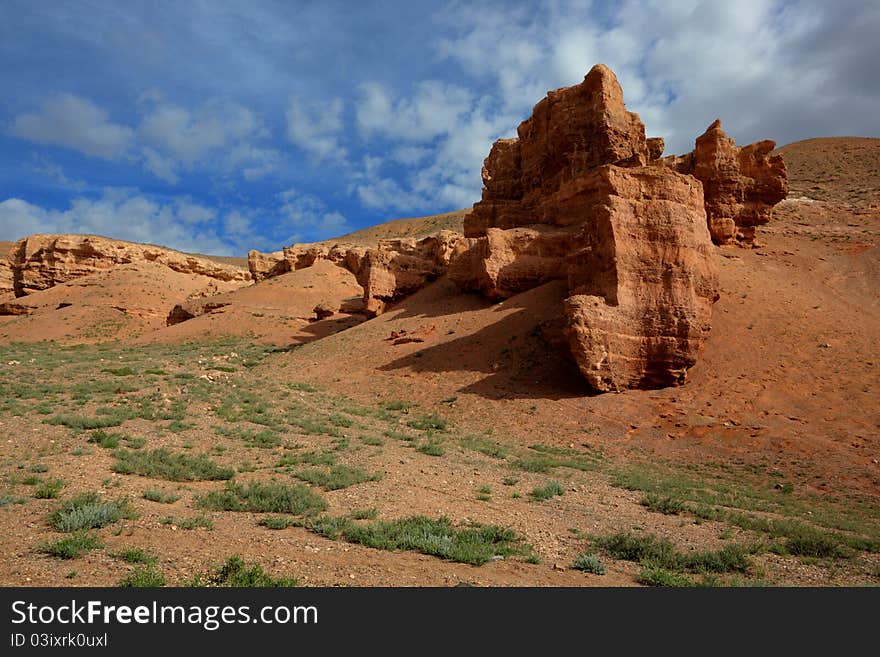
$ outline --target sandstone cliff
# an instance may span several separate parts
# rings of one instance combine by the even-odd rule
[[[191,255],[160,247],[120,241],[97,236],[79,235],[33,235],[15,243],[10,252],[9,258],[15,296],[20,297],[84,276],[122,265],[143,262],[159,264],[175,272],[203,276],[223,284],[244,285],[251,281],[250,273],[238,267],[217,263],[207,258]]]

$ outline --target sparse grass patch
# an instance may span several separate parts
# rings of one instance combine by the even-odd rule
[[[323,468],[302,469],[293,473],[295,477],[326,490],[334,490],[343,489],[353,485],[381,479],[382,473],[375,473],[371,474],[358,467],[339,464]]]
[[[160,524],[174,526],[184,530],[193,530],[202,528],[210,531],[214,529],[214,524],[212,518],[202,515],[195,515],[185,518],[176,518],[173,516],[166,517],[160,520]]]
[[[26,498],[14,495],[8,494],[0,495],[0,507],[6,506],[14,504],[23,504],[27,502]]]
[[[641,499],[640,504],[648,509],[648,510],[666,515],[677,515],[686,510],[686,505],[682,500],[669,496],[664,496],[653,493],[649,493]]]
[[[639,582],[648,586],[680,588],[687,587],[693,587],[697,585],[687,576],[659,567],[646,567],[641,572],[638,578]]]
[[[382,434],[388,437],[397,440],[408,442],[412,442],[416,440],[415,436],[392,430],[387,430]]]
[[[54,499],[58,497],[65,484],[63,480],[55,478],[57,479],[49,479],[39,482],[35,487],[33,491],[33,497],[39,499]]]
[[[105,368],[100,371],[103,373],[108,373],[115,376],[132,376],[138,374],[135,370],[130,367],[126,367],[116,368]]]
[[[315,465],[332,465],[336,464],[338,457],[333,451],[308,451],[300,454],[286,455],[280,459],[278,466],[283,467],[302,464]]]
[[[290,382],[286,384],[289,388],[303,392],[307,392],[311,393],[320,391],[322,389],[318,386],[303,382]]]
[[[180,499],[180,496],[176,494],[156,489],[145,490],[143,494],[143,498],[154,502],[168,504],[174,503]]]
[[[239,556],[235,555],[227,558],[225,563],[204,578],[196,578],[190,585],[197,586],[238,587],[294,587],[298,585],[297,581],[292,578],[275,578],[264,571],[261,565],[257,563],[249,565]]]
[[[229,482],[223,490],[213,491],[195,498],[196,507],[218,511],[242,511],[276,513],[288,513],[294,515],[312,515],[322,512],[327,506],[323,498],[302,484],[288,485],[274,481],[269,483],[252,482],[245,486],[239,483]]]
[[[214,430],[220,435],[231,437],[245,441],[247,447],[267,448],[273,448],[279,446],[282,442],[281,436],[276,431],[267,428],[261,431],[258,431],[236,427],[232,428],[218,427]]]
[[[564,494],[564,489],[557,481],[549,481],[544,486],[532,488],[534,489],[528,494],[532,501],[543,501],[556,496],[560,496]]]
[[[159,558],[155,555],[148,552],[141,548],[128,548],[111,554],[109,556],[123,561],[127,563],[138,564],[154,564]]]
[[[437,457],[443,456],[445,453],[445,448],[442,443],[438,441],[429,440],[419,444],[415,447],[416,451],[430,456]]]
[[[56,541],[43,543],[39,546],[38,551],[57,558],[66,559],[72,559],[77,558],[87,551],[102,548],[104,545],[100,538],[95,533],[81,530],[75,532],[70,535]]]
[[[95,417],[90,417],[73,414],[58,414],[44,421],[51,425],[63,425],[75,430],[88,430],[120,426],[122,423],[131,418],[131,414],[120,410],[110,414],[102,415]]]
[[[365,444],[371,446],[383,446],[384,442],[381,438],[377,436],[367,435],[361,435],[360,440]]]
[[[28,471],[32,473],[45,473],[49,471],[49,467],[44,464],[35,464],[28,467]]]
[[[462,438],[458,442],[463,448],[483,454],[487,456],[501,460],[505,459],[510,453],[509,448],[496,442],[480,436],[467,436]]]
[[[572,567],[578,570],[598,575],[605,575],[606,569],[604,565],[595,554],[589,553],[583,553],[577,556],[576,556],[572,564]]]
[[[137,587],[138,588],[155,588],[165,586],[166,581],[164,576],[160,571],[156,570],[153,564],[146,565],[137,567],[130,573],[124,577],[118,582],[117,586],[125,588]]]
[[[384,409],[388,411],[395,411],[408,412],[412,408],[413,404],[407,401],[401,400],[393,400],[384,404]]]
[[[640,563],[648,568],[675,572],[712,573],[747,572],[751,565],[747,550],[739,545],[729,544],[716,551],[706,551],[682,553],[676,552],[670,541],[652,534],[637,534],[626,532],[619,532],[608,536],[594,538],[593,542],[613,558]]]
[[[448,424],[447,420],[435,414],[428,415],[415,418],[407,422],[407,426],[422,431],[445,431]]]
[[[307,524],[308,528],[329,538],[342,538],[347,541],[379,549],[416,551],[449,560],[476,565],[481,565],[495,558],[531,555],[531,549],[520,536],[511,530],[500,526],[473,524],[456,528],[448,518],[433,519],[422,516],[413,516],[392,521],[377,521],[367,524],[356,523],[346,518],[320,518]]]
[[[375,520],[378,516],[378,510],[372,507],[371,508],[355,510],[348,514],[348,517],[354,520]]]
[[[123,474],[133,474],[172,481],[194,481],[231,479],[235,473],[232,468],[221,467],[205,455],[192,456],[172,452],[164,447],[146,452],[138,452],[121,449],[114,453],[117,461],[112,467],[113,471]]]

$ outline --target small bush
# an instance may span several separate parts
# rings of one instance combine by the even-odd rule
[[[77,531],[66,537],[54,542],[42,544],[38,549],[41,552],[57,558],[68,559],[77,558],[87,551],[95,549],[99,549],[103,547],[103,543],[97,535],[92,532],[84,531]]]
[[[223,480],[232,478],[235,474],[233,469],[219,466],[205,455],[192,456],[172,452],[164,448],[144,452],[137,452],[121,449],[113,454],[118,459],[111,469],[122,474],[136,474],[148,477],[177,481]]]
[[[225,511],[241,511],[275,513],[288,513],[294,515],[312,515],[322,512],[327,506],[323,498],[305,486],[300,484],[291,486],[275,482],[266,483],[260,482],[251,482],[246,487],[240,484],[229,482],[224,490],[210,492],[195,498],[196,506],[210,510]]]
[[[163,491],[155,489],[144,491],[143,496],[147,500],[159,503],[170,504],[175,502],[180,499],[180,496],[173,493]]]
[[[648,586],[661,587],[673,587],[678,588],[695,586],[694,582],[689,578],[679,573],[662,568],[656,567],[647,567],[642,570],[638,578],[639,582]]]
[[[289,518],[273,516],[268,516],[261,519],[258,524],[273,530],[281,530],[298,524],[296,521]]]
[[[119,581],[117,585],[120,587],[156,588],[165,586],[166,581],[164,575],[160,572],[156,570],[152,564],[136,567],[133,571]]]
[[[604,575],[606,571],[604,564],[599,560],[597,556],[591,553],[585,553],[577,556],[573,562],[572,567],[578,570],[598,575]]]
[[[368,473],[360,468],[341,464],[331,466],[327,469],[319,468],[301,470],[293,473],[295,477],[326,490],[337,490],[346,488],[350,486],[370,481],[381,479],[381,473]]]
[[[152,564],[156,562],[158,557],[140,548],[129,548],[119,552],[111,553],[110,556],[114,558],[119,559],[127,563],[138,564]]]
[[[51,425],[62,425],[77,430],[89,430],[119,426],[131,417],[128,413],[122,412],[118,412],[108,415],[102,415],[99,417],[89,417],[70,414],[64,414],[56,415],[45,421]]]
[[[672,543],[666,539],[660,538],[652,534],[639,535],[626,532],[620,532],[612,535],[594,539],[594,544],[607,552],[609,556],[616,559],[637,562],[647,562],[664,565],[675,565],[676,557]]]
[[[551,498],[555,496],[560,496],[564,494],[564,489],[557,481],[551,481],[540,487],[536,487],[529,493],[529,497],[534,501],[543,501]]]
[[[108,433],[101,429],[93,431],[88,440],[89,443],[94,443],[103,448],[110,449],[114,449],[118,447],[123,434],[117,433]]]
[[[123,518],[134,517],[131,508],[127,500],[110,500],[102,501],[96,493],[86,493],[65,502],[49,516],[49,522],[56,530],[64,532],[73,532],[83,529],[99,528],[114,523]]]

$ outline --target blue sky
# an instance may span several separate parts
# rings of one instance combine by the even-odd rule
[[[872,1],[697,1],[397,2],[219,1],[167,2],[0,0],[0,239],[10,240],[39,232],[82,232],[166,245],[183,250],[235,255],[330,237],[392,218],[432,214],[470,206],[480,196],[480,167],[493,140],[510,136],[548,90],[580,82],[594,63],[604,62],[619,75],[629,110],[639,112],[650,136],[665,136],[668,153],[683,153],[716,117],[740,144],[769,137],[781,144],[816,136],[845,135],[880,136],[880,4]]]

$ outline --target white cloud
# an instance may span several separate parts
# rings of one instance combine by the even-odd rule
[[[428,80],[417,84],[412,97],[394,100],[383,86],[374,82],[363,85],[357,111],[358,126],[364,136],[371,137],[376,135],[416,142],[428,142],[441,135],[451,132],[470,109],[474,100],[472,93],[463,87],[434,80]]]
[[[134,134],[131,128],[110,122],[108,113],[90,101],[71,94],[62,94],[46,100],[38,112],[19,114],[13,121],[10,127],[10,134],[39,144],[61,146],[104,159],[115,160],[123,156],[131,144]]]
[[[216,215],[214,211],[183,198],[169,203],[161,203],[144,196],[135,190],[112,188],[105,190],[101,197],[95,199],[83,197],[73,198],[67,210],[46,209],[17,198],[6,199],[0,203],[0,238],[9,240],[18,239],[37,233],[61,233],[94,234],[122,240],[160,245],[184,251],[223,255],[244,253],[257,238],[252,234],[237,233],[230,235],[218,234],[213,220]]]
[[[343,104],[341,98],[325,103],[292,97],[286,110],[287,135],[290,142],[304,150],[319,162],[325,160],[343,160],[347,153],[338,141],[343,128],[342,118]]]
[[[338,211],[329,210],[324,202],[312,195],[302,193],[294,189],[289,189],[277,195],[281,202],[280,211],[283,222],[279,229],[291,231],[288,243],[310,241],[318,241],[338,236],[352,229],[345,217]]]
[[[167,101],[155,90],[142,96],[141,101],[147,107],[137,132],[144,145],[141,152],[145,168],[159,178],[171,184],[179,183],[181,169],[190,171],[199,166],[227,171],[239,171],[246,180],[254,180],[274,171],[283,157],[278,151],[258,145],[269,134],[251,110],[231,101],[213,99],[196,108],[191,109]]]

